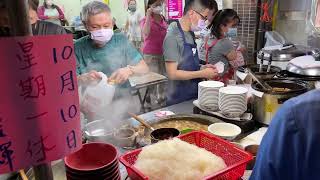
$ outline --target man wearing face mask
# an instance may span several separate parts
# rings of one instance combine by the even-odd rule
[[[166,68],[169,79],[169,87],[167,93],[167,104],[170,105],[197,98],[198,88],[198,84],[202,78],[211,79],[217,76],[217,70],[212,66],[205,66],[204,68],[200,69],[199,59],[195,39],[194,32],[203,30],[206,26],[206,22],[210,10],[214,9],[214,5],[211,1],[205,0],[190,0],[185,2],[184,15],[179,21],[171,23],[169,27],[168,32],[164,41],[164,55],[166,63]]]
[[[100,79],[102,77],[96,72],[100,71],[106,74],[109,78],[111,80],[125,89],[128,85],[127,81],[130,76],[137,73],[145,73],[148,71],[148,67],[140,54],[133,46],[123,33],[113,33],[113,19],[109,6],[99,1],[92,1],[83,7],[81,17],[84,25],[90,34],[76,41],[75,46],[75,52],[77,60],[77,69],[78,79],[80,83],[89,83]]]

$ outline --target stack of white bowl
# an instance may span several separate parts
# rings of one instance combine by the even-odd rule
[[[241,117],[241,115],[247,111],[247,97],[248,89],[246,88],[235,86],[227,86],[229,87],[224,87],[219,90],[219,108],[224,115],[228,117],[236,118],[237,117]]]
[[[219,89],[223,87],[224,87],[224,83],[217,81],[203,81],[198,84],[198,97],[199,105],[207,110],[216,111],[219,109],[218,101],[219,103]]]

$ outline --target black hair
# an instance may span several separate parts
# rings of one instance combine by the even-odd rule
[[[147,13],[147,11],[151,6],[153,4],[159,0],[148,0],[145,6],[145,13]]]
[[[28,2],[29,6],[32,10],[37,11],[39,4],[39,0],[28,0]]]
[[[6,8],[6,2],[4,0],[0,0],[0,8],[2,9]]]
[[[208,27],[210,30],[211,28],[211,35],[212,35],[219,39],[223,37],[223,33],[222,35],[221,30],[220,28],[222,24],[223,25],[226,26],[227,24],[233,22],[236,18],[240,23],[240,19],[236,11],[232,9],[225,9],[223,10],[219,10],[216,14],[212,22]]]
[[[31,9],[37,11],[39,4],[39,0],[28,0],[28,4]],[[0,0],[0,8],[3,9],[7,8],[7,5],[5,1],[4,0]]]
[[[186,0],[185,3],[184,11],[184,15],[185,15],[197,5],[201,6],[202,9],[204,9],[208,8],[210,10],[214,10],[212,9],[218,10],[218,6],[215,0]],[[195,9],[197,10],[201,12],[200,9]]]
[[[57,9],[59,7],[57,5],[53,4],[51,6],[52,9]],[[48,6],[44,0],[43,5],[46,9],[48,9]]]
[[[241,23],[241,20],[239,16],[237,14],[234,19],[235,20],[237,21],[235,25],[237,26],[238,25]]]
[[[218,5],[216,1],[214,0],[209,0],[212,4],[212,6],[213,8],[209,10],[214,10],[215,12],[215,14],[218,10]]]

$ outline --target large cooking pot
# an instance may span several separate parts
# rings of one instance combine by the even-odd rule
[[[282,71],[276,75],[280,78],[293,79],[300,80],[308,82],[311,89],[315,88],[315,86],[316,82],[320,81],[320,57],[319,59],[320,54],[318,50],[315,49],[315,50],[312,55],[313,56],[304,56],[297,58],[293,59],[287,66],[286,70]],[[301,66],[300,63],[305,64],[309,64],[305,67]]]
[[[269,125],[274,116],[277,111],[285,101],[289,100],[289,99],[300,95],[308,91],[308,87],[307,83],[302,81],[282,80],[269,80],[265,82],[267,83],[273,88],[288,88],[284,91],[267,91],[263,90],[261,86],[257,83],[256,82],[252,84],[252,88],[257,91],[262,92],[264,93],[262,97],[258,97],[254,92],[253,107],[253,114],[255,119],[259,122],[263,124]]]
[[[283,47],[281,48],[275,48],[275,49],[267,47],[259,51],[257,57],[257,64],[261,64],[262,63],[272,61],[272,65],[280,67],[283,70],[285,70],[287,65],[288,65],[289,61],[296,57],[312,54],[313,49],[302,45],[298,45],[288,44],[287,45],[283,45]]]
[[[294,80],[303,81],[307,83],[310,90],[315,88],[315,86],[316,82],[320,81],[320,76],[310,76],[302,75],[290,72],[286,70],[282,70],[276,75],[278,79]]]

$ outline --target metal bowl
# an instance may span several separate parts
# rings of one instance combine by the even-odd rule
[[[107,126],[107,125],[104,120],[96,120],[85,125],[84,131],[84,135],[88,142],[102,142],[114,144],[114,134],[115,130]]]
[[[134,129],[130,128],[122,128],[120,129],[119,129],[115,132],[114,139],[117,145],[118,146],[124,148],[129,148],[134,146],[136,141],[137,134]]]

